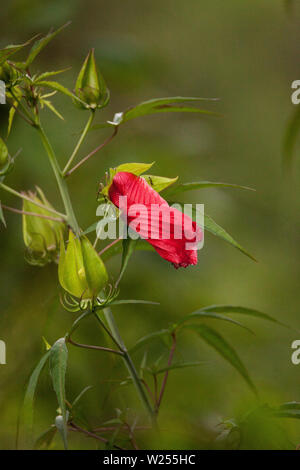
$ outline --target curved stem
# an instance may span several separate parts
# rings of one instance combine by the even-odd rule
[[[115,339],[122,349],[123,355],[123,359],[128,370],[134,385],[139,396],[146,410],[150,417],[152,423],[155,428],[157,426],[156,421],[156,416],[155,411],[152,407],[145,392],[143,385],[132,360],[121,337],[113,316],[111,309],[108,307],[103,310],[103,311],[108,324],[112,334]]]
[[[113,353],[118,355],[122,355],[124,354],[120,351],[115,350],[108,348],[100,346],[90,345],[79,343],[76,342],[72,340],[70,336],[69,336],[67,340],[69,343],[73,345],[81,348],[95,350]]]
[[[101,144],[96,148],[80,161],[72,168],[66,173],[64,173],[64,177],[68,177],[70,175],[76,170],[90,158],[95,154],[109,143],[116,135],[118,130],[118,126],[115,126],[113,133]]]
[[[46,151],[56,179],[66,212],[68,222],[71,227],[78,236],[80,232],[80,229],[76,219],[72,204],[70,198],[68,190],[67,185],[63,177],[56,158],[55,154],[46,134],[45,133],[38,118],[37,120],[36,128],[41,138],[43,144]]]
[[[63,177],[68,171],[74,159],[77,154],[79,149],[83,142],[90,128],[94,118],[95,114],[95,110],[91,110],[91,113],[88,120],[86,125],[74,149],[72,154],[69,159],[62,173]]]
[[[59,218],[57,218],[33,212],[25,211],[15,208],[1,204],[2,208],[6,210],[14,213],[36,217],[53,221],[58,222],[63,222],[63,219]]]

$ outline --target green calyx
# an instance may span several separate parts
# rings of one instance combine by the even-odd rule
[[[66,249],[62,238],[61,240],[60,257],[59,261],[58,274],[60,284],[68,293],[80,299],[95,299],[108,282],[108,275],[104,264],[93,247],[88,238],[84,236],[78,239],[70,229],[68,245]]]
[[[35,202],[53,209],[40,188],[37,188],[38,195],[30,192],[25,195],[29,196],[32,202],[25,199],[23,201],[23,211],[27,213],[32,213],[36,215],[23,214],[23,237],[25,245],[28,249],[26,259],[32,264],[43,265],[56,260],[58,255],[60,239],[65,231],[65,224],[59,221],[53,220],[53,213],[41,207],[34,204]]]
[[[91,109],[102,108],[108,104],[110,95],[109,96],[109,91],[102,76],[97,68],[94,53],[94,49],[91,49],[88,54],[79,73],[75,87],[75,95],[82,101],[74,100],[74,103],[79,107],[83,109]]]

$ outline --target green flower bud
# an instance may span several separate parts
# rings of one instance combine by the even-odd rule
[[[9,161],[9,156],[7,147],[1,137],[0,138],[0,171],[4,169],[7,165]]]
[[[88,239],[84,236],[77,239],[71,230],[69,233],[69,240],[66,251],[63,240],[61,240],[60,261],[59,259],[58,275],[61,286],[69,293],[77,298],[86,299],[92,299],[96,297],[104,287],[108,280],[108,275],[104,264]]]
[[[94,48],[88,54],[79,73],[74,90],[77,97],[84,103],[74,100],[75,104],[84,109],[92,109],[101,108],[107,105],[109,100],[109,91],[101,74],[97,69],[94,53]]]
[[[25,245],[28,250],[27,255],[27,260],[32,264],[43,265],[57,260],[59,249],[60,240],[63,235],[65,227],[64,223],[57,221],[32,215],[23,214],[23,237]],[[23,211],[42,215],[48,217],[54,217],[52,212],[50,212],[32,203],[27,200],[23,200]],[[27,194],[32,201],[46,206],[52,208],[51,204],[46,199],[41,189],[37,187],[37,190],[39,197],[34,193],[29,192]]]

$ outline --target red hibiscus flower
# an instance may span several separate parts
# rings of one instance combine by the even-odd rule
[[[143,178],[128,172],[118,172],[114,177],[109,190],[109,197],[112,203],[119,208],[127,218],[127,224],[144,239],[151,244],[161,257],[172,263],[175,268],[184,267],[197,264],[197,243],[202,239],[203,234],[200,228],[191,218],[175,208],[170,207],[169,205]]]

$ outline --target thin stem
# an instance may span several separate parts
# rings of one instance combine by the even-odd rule
[[[132,360],[129,354],[121,337],[114,319],[111,309],[108,307],[104,309],[104,314],[112,334],[115,339],[120,345],[122,347],[123,355],[123,359],[128,370],[134,385],[145,408],[150,417],[152,423],[156,428],[156,419],[155,412],[152,407],[150,403],[146,394],[139,376]]]
[[[22,116],[30,125],[35,126],[35,123],[33,117],[27,109],[23,104],[20,99],[16,96],[12,88],[9,90],[14,99],[18,104],[27,118],[27,119],[23,116]],[[15,108],[17,112],[18,111],[17,107],[13,106]]]
[[[116,244],[121,241],[121,238],[119,238],[115,240],[102,249],[98,254],[100,256],[104,253],[110,248]]]
[[[109,440],[91,432],[84,429],[77,425],[73,422],[71,422],[70,421],[69,426],[72,431],[76,431],[84,434],[90,437],[100,441],[106,444],[109,443]],[[113,447],[119,450],[126,450],[121,447],[114,444]]]
[[[111,339],[116,345],[123,354],[123,349],[121,345],[116,339],[110,331],[102,321],[98,315],[96,311],[95,313],[95,316],[98,322],[105,331],[109,336]]]
[[[69,343],[75,346],[86,349],[96,350],[108,352],[113,353],[118,355],[122,355],[124,354],[120,351],[115,350],[108,348],[100,346],[90,345],[74,342],[70,337],[70,335],[67,340]]]
[[[74,149],[72,154],[69,159],[62,173],[64,175],[67,173],[71,165],[79,150],[79,149],[83,142],[90,128],[94,118],[95,114],[95,110],[91,110],[91,113],[88,120],[86,125]]]
[[[67,220],[69,224],[76,234],[79,235],[80,229],[74,213],[73,207],[71,201],[68,190],[67,185],[63,177],[56,158],[55,154],[46,134],[40,124],[39,118],[37,118],[37,123],[36,128],[41,138],[43,144],[48,156],[51,165],[56,178],[60,193],[63,201],[67,216]]]
[[[118,130],[118,126],[115,126],[114,130],[111,136],[110,136],[100,145],[96,148],[80,161],[70,170],[66,173],[64,173],[64,176],[65,178],[69,176],[82,165],[90,158],[100,150],[113,140],[113,139],[116,135]]]
[[[169,370],[166,370],[163,380],[159,397],[157,403],[156,412],[158,413],[159,408],[163,397],[167,382],[169,373]],[[170,367],[172,364],[173,359],[176,347],[176,336],[174,332],[172,334],[172,338],[173,340],[167,364],[167,367]]]
[[[66,215],[59,212],[54,209],[43,204],[37,202],[31,199],[30,197],[26,196],[26,194],[20,193],[11,188],[3,183],[0,183],[0,188],[1,188],[13,195],[17,197],[28,201],[34,205],[41,208],[46,210],[64,219],[66,219]]]
[[[37,217],[53,221],[58,222],[63,222],[63,219],[57,218],[36,213],[32,212],[26,211],[21,210],[1,204],[2,208],[9,211],[19,214]]]

